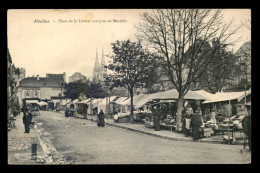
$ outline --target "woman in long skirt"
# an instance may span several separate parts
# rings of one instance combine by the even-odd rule
[[[200,110],[202,109],[198,108],[197,109],[193,115],[192,115],[191,119],[192,135],[194,140],[196,140],[200,138],[200,131],[202,124],[203,124],[202,119],[200,112]]]
[[[104,127],[105,125],[105,121],[104,120],[105,116],[103,111],[102,109],[98,115],[98,127],[101,127],[99,126]]]

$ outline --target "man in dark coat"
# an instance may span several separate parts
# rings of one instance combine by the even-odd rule
[[[23,109],[23,123],[25,128],[25,132],[23,133],[27,133],[27,128],[28,130],[27,123],[27,114],[25,109]]]
[[[102,109],[98,115],[98,127],[101,127],[99,126],[104,127],[105,125],[105,120],[104,122],[105,115],[103,111]]]
[[[202,117],[200,111],[202,109],[198,108],[197,109],[193,115],[191,117],[191,122],[190,124],[192,128],[192,135],[194,140],[196,140],[200,138],[200,130],[203,123],[202,121]]]
[[[29,105],[24,112],[23,110],[24,117],[23,115],[23,122],[25,126],[25,133],[29,133],[30,131],[30,126],[32,119],[31,107]]]

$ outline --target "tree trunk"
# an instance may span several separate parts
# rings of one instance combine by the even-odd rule
[[[182,111],[183,107],[182,109],[183,105],[183,96],[180,92],[179,94],[178,103],[177,113],[176,122],[176,126],[177,124],[176,129],[177,131],[181,131],[181,125]]]
[[[130,117],[130,122],[133,123],[134,123],[133,114],[133,89],[131,86],[130,90],[131,104],[130,108],[131,112]]]

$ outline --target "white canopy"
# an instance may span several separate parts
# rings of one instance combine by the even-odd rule
[[[81,103],[86,104],[90,102],[91,98],[90,98],[83,100],[77,103]]]
[[[135,103],[139,101],[142,97],[146,95],[147,94],[141,94],[133,96],[133,105],[135,105]],[[129,98],[122,102],[122,105],[126,106],[124,105],[126,105],[130,106],[131,104],[131,97],[129,97]]]
[[[162,92],[155,93],[155,96],[154,94],[153,99],[162,100],[170,100],[170,99],[174,100],[178,100],[178,95],[179,97],[178,91],[175,89],[171,89],[173,90],[170,90]],[[184,100],[207,100],[204,96],[197,92],[189,90],[184,97]]]
[[[156,93],[152,94],[144,94],[143,97],[136,101],[134,105],[134,108],[137,109],[144,106],[147,102],[152,101],[153,97],[154,99],[155,94],[158,94]]]
[[[40,101],[36,100],[26,100],[26,103],[38,103]]]
[[[214,98],[214,94],[208,92],[204,90],[199,90],[195,91],[192,91],[199,94],[203,96],[208,100],[210,100]]]
[[[109,97],[104,97],[106,98],[103,98],[101,102],[98,104],[102,105],[106,105],[109,104]],[[118,96],[110,96],[110,103],[114,101],[117,97]]]
[[[122,105],[123,102],[127,99],[129,98],[127,97],[119,97],[118,99],[113,102],[120,105]]]
[[[38,103],[39,106],[43,106],[48,104],[47,103],[42,101]]]
[[[224,101],[235,100],[237,99],[239,101],[245,97],[245,92],[243,91],[241,92],[219,92],[215,94],[214,95],[211,99],[203,102],[203,104],[209,103],[220,102]],[[247,91],[246,92],[246,96],[250,94],[251,94],[251,90]]]

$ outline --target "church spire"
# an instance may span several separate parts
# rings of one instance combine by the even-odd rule
[[[102,54],[101,65],[105,65],[104,52],[104,47],[102,50]]]
[[[95,67],[98,68],[99,64],[98,60],[98,56],[97,47],[96,49],[96,54]]]

